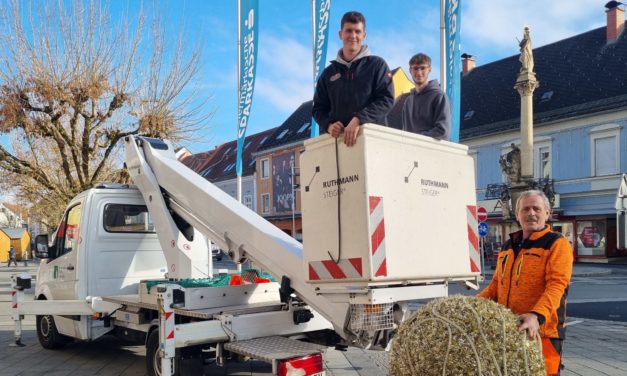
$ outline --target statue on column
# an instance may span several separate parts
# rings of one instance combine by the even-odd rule
[[[519,147],[513,143],[511,145],[512,150],[505,155],[501,156],[499,162],[502,171],[505,175],[507,179],[508,185],[511,186],[521,181],[521,151]]]
[[[524,31],[524,35],[522,40],[519,44],[520,50],[520,55],[519,60],[522,65],[520,73],[529,73],[533,72],[534,64],[532,48],[531,41],[529,33],[529,28],[525,26]]]

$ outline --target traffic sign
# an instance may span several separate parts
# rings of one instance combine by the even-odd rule
[[[487,210],[483,207],[478,207],[477,212],[477,217],[478,221],[482,222],[486,221],[488,216],[487,214]]]
[[[488,229],[489,231],[488,225],[484,222],[479,222],[478,227],[478,232],[480,236],[481,237],[485,237],[488,233]]]

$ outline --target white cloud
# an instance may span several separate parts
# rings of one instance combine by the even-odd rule
[[[264,48],[260,48],[258,58],[257,77],[255,87],[255,98],[262,100],[279,111],[289,113],[293,111],[303,102],[311,99],[313,95],[313,65],[311,47],[303,44],[292,38],[280,38],[270,34],[264,34],[259,37]]]
[[[427,8],[423,6],[421,9],[415,9],[410,12],[406,12],[400,22],[388,26],[387,28],[369,32],[367,42],[373,53],[384,58],[391,69],[400,67],[408,74],[408,60],[415,54],[419,52],[425,53],[432,58],[432,79],[439,77],[439,50],[440,46],[439,31],[439,9],[433,7]]]

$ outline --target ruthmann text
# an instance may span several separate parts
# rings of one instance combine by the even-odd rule
[[[344,184],[349,183],[355,182],[359,180],[359,176],[357,174],[349,176],[343,177],[337,179],[325,181],[323,183],[323,188],[328,188]]]
[[[422,186],[426,186],[440,188],[448,189],[449,187],[447,182],[444,182],[426,179],[421,179],[421,184]]]

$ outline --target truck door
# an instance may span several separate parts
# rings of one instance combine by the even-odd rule
[[[78,299],[77,290],[78,249],[81,243],[80,229],[82,214],[82,205],[79,203],[68,209],[57,231],[57,234],[54,240],[56,254],[54,259],[48,263],[49,283],[50,290],[55,300],[71,300]]]

